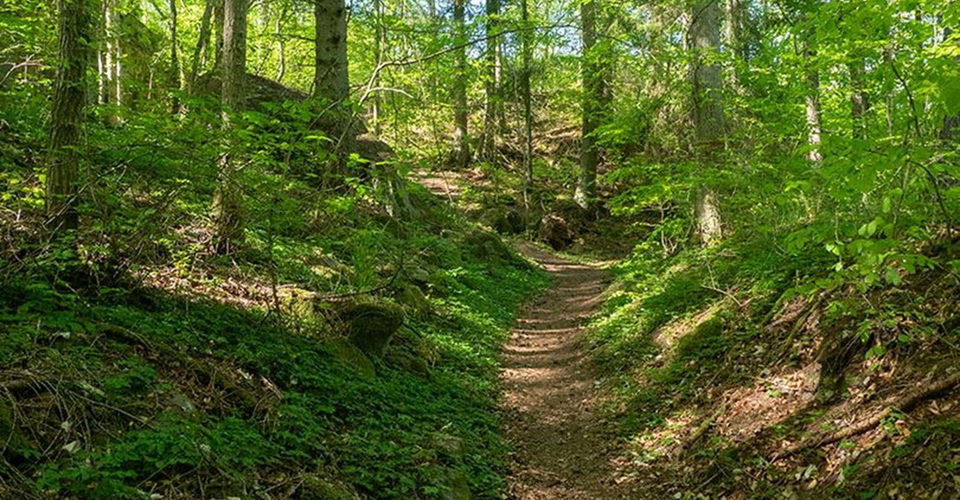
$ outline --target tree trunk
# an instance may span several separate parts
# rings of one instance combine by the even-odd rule
[[[338,153],[350,153],[354,148],[354,140],[355,136],[352,115],[347,103],[349,96],[349,79],[348,74],[346,9],[344,0],[314,0],[315,32],[315,58],[314,95],[329,102],[331,116],[324,118],[322,128],[336,141]],[[345,158],[341,155],[338,168],[345,165]]]
[[[720,24],[721,14],[718,0],[699,0],[693,11],[690,31],[691,47],[695,54],[692,77],[694,110],[694,121],[697,143],[701,146],[710,149],[717,148],[724,132],[725,122],[722,104],[722,78],[720,65],[714,62],[706,62],[706,57],[718,50],[720,43]]]
[[[804,53],[807,60],[808,67],[806,75],[807,94],[806,99],[806,119],[808,130],[808,144],[809,150],[807,156],[809,162],[817,167],[822,162],[823,158],[820,148],[821,143],[822,127],[820,100],[820,83],[819,72],[815,65],[816,51],[811,46],[810,37],[813,35],[808,35],[803,44]]]
[[[455,52],[455,75],[453,89],[454,117],[454,166],[461,169],[468,167],[470,160],[470,151],[468,141],[468,125],[467,88],[466,84],[467,72],[467,59],[465,13],[465,0],[454,0],[453,7],[453,16],[456,39],[455,43],[460,45]]]
[[[316,96],[326,99],[334,103],[341,103],[349,97],[349,91],[346,40],[346,8],[343,0],[315,0],[314,6],[315,26],[315,62],[314,91]]]
[[[181,69],[179,59],[177,47],[177,0],[169,0],[170,17],[170,40],[171,46],[170,50],[172,79],[174,83],[174,90],[178,91],[182,89]],[[181,111],[179,98],[175,93],[172,97],[171,106],[172,113],[177,114]]]
[[[224,28],[224,16],[225,2],[231,0],[210,0],[214,5],[213,17],[214,23],[214,67],[219,71],[223,66],[222,60],[223,52]]]
[[[46,183],[46,209],[48,217],[48,226],[55,234],[61,230],[78,228],[78,218],[76,207],[79,154],[77,149],[80,144],[83,110],[86,98],[86,74],[89,56],[89,41],[91,37],[91,24],[90,6],[86,0],[58,0],[58,53],[56,77],[50,117],[50,153]]]
[[[586,0],[581,5],[582,52],[581,73],[583,90],[582,107],[582,134],[580,148],[580,166],[577,184],[574,195],[574,201],[584,210],[592,210],[596,194],[596,181],[599,153],[594,133],[601,120],[606,102],[606,64],[603,59],[606,55],[599,52],[597,45],[597,0]]]
[[[497,137],[499,132],[500,116],[502,105],[502,98],[500,94],[501,80],[501,39],[499,35],[500,29],[500,0],[486,0],[486,37],[485,56],[486,62],[484,126],[481,143],[481,156],[487,161],[494,162],[496,158]]]
[[[286,59],[285,42],[282,36],[282,31],[281,29],[283,20],[285,19],[288,11],[285,7],[276,19],[275,30],[275,34],[278,53],[278,63],[277,72],[275,78],[277,82],[282,84],[286,71]]]
[[[531,57],[532,53],[531,40],[532,33],[529,28],[529,17],[528,0],[521,0],[521,12],[522,30],[521,35],[522,67],[520,89],[523,106],[524,130],[524,143],[523,166],[525,178],[524,191],[525,208],[529,209],[534,180],[532,163],[533,159],[533,138],[532,134],[533,124],[531,86]]]
[[[116,107],[120,107],[122,100],[121,70],[119,34],[116,24],[115,0],[103,0],[103,17],[104,35],[106,42],[104,55],[105,95],[103,100],[104,104]],[[113,109],[106,114],[108,122],[116,124],[120,121],[117,110]]]
[[[725,120],[722,105],[722,79],[720,66],[713,62],[708,62],[704,59],[720,47],[720,36],[721,10],[718,0],[700,0],[694,4],[691,14],[690,37],[689,44],[695,55],[692,69],[693,113],[696,143],[704,156],[704,165],[708,167],[716,162],[716,150],[722,147],[725,125]],[[696,222],[696,234],[700,242],[707,245],[712,244],[720,238],[722,228],[718,196],[710,186],[702,185],[697,188],[694,211]]]
[[[854,139],[865,139],[867,128],[865,121],[867,113],[870,107],[869,93],[865,90],[864,75],[864,62],[862,58],[858,58],[849,64],[850,79],[851,85],[851,103],[852,135]]]
[[[940,133],[940,138],[945,141],[955,141],[960,140],[960,114],[956,115],[944,117],[944,123]],[[947,27],[944,27],[943,32],[943,41],[945,42],[949,40],[953,32],[951,28]]]
[[[744,65],[747,60],[747,53],[745,40],[743,38],[744,16],[748,10],[749,0],[726,0],[726,34],[727,44],[734,60],[735,65],[730,72],[731,88],[741,91],[742,78],[740,74],[740,67],[735,63],[738,61]]]
[[[227,136],[234,123],[231,114],[241,108],[245,97],[244,86],[246,68],[247,0],[225,0],[223,7],[223,19],[221,101],[223,108],[222,120]],[[218,186],[214,201],[214,217],[216,224],[215,247],[218,253],[229,253],[243,238],[245,211],[238,176],[239,162],[228,144],[218,164]]]
[[[213,14],[214,5],[218,0],[206,0],[204,10],[202,15],[197,44],[194,50],[192,57],[190,72],[186,83],[188,92],[194,92],[198,75],[202,64],[206,62],[206,56],[210,40],[211,29],[210,25]],[[200,61],[202,57],[205,61]]]
[[[817,68],[817,52],[815,45],[816,27],[810,26],[804,36],[802,49],[807,68],[806,73],[807,92],[806,103],[807,127],[807,145],[810,149],[807,153],[807,160],[815,166],[819,166],[823,159],[823,155],[820,151],[821,134],[823,133],[820,115],[820,72]]]
[[[385,27],[383,24],[383,4],[382,0],[374,0],[375,25],[374,40],[374,52],[375,72],[372,83],[372,88],[379,88],[379,80],[380,64],[382,64],[384,59]],[[382,131],[381,121],[382,107],[382,100],[380,90],[375,90],[372,102],[371,124],[372,122],[374,136],[379,138]]]

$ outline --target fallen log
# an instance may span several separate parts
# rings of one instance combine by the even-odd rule
[[[772,457],[771,462],[787,458],[807,449],[820,447],[837,442],[870,430],[877,426],[895,411],[907,412],[926,399],[953,388],[960,383],[960,371],[939,381],[926,383],[902,396],[887,401],[884,409],[870,417],[845,428],[807,440],[802,441],[789,447]]]

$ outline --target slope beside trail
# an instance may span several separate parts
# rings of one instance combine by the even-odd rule
[[[550,273],[554,281],[553,286],[537,299],[526,305],[519,315],[511,339],[504,349],[504,368],[502,377],[505,393],[503,405],[506,437],[516,447],[509,482],[509,496],[519,499],[590,499],[638,497],[616,481],[615,469],[611,460],[618,443],[611,424],[603,421],[595,412],[595,377],[589,359],[579,342],[586,321],[595,313],[602,302],[601,295],[607,285],[607,273],[598,267],[570,262],[547,253],[530,244],[519,244],[518,248],[524,255],[540,264]]]

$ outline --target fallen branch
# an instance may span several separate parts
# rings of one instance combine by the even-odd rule
[[[885,405],[885,409],[866,419],[845,428],[808,440],[803,441],[787,448],[776,455],[771,459],[774,461],[789,457],[809,448],[816,448],[837,442],[870,430],[877,426],[895,411],[908,411],[924,400],[952,388],[960,383],[960,371],[937,382],[923,385],[916,390],[898,398],[894,399]]]
[[[738,307],[743,308],[744,304],[734,296],[731,292],[727,291],[714,287],[706,285],[701,284],[701,287],[706,289],[723,295],[732,300],[736,303]]]

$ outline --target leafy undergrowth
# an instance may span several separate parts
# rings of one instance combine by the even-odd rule
[[[3,487],[9,492],[49,492],[99,498],[138,497],[147,492],[221,495],[299,496],[315,499],[317,488],[342,489],[343,497],[353,490],[378,497],[438,496],[451,488],[466,488],[478,494],[495,497],[502,487],[501,469],[506,448],[499,436],[494,404],[498,349],[517,303],[543,284],[543,278],[518,260],[488,266],[449,247],[427,285],[444,288],[426,299],[432,312],[417,315],[411,308],[403,330],[381,359],[374,358],[375,374],[353,366],[355,353],[341,354],[332,333],[307,322],[280,325],[256,307],[246,308],[154,289],[103,288],[93,297],[26,277],[4,286],[2,316],[5,332],[0,349],[5,390],[0,425],[5,437]]]
[[[546,285],[547,277],[490,234],[478,229],[417,186],[404,186],[411,213],[389,215],[371,179],[347,179],[347,188],[334,192],[320,190],[307,162],[274,164],[267,131],[256,135],[264,167],[243,172],[249,222],[244,242],[227,257],[211,254],[209,205],[215,186],[211,168],[217,158],[204,122],[171,124],[167,134],[152,133],[166,122],[143,112],[107,136],[93,126],[86,157],[103,168],[81,210],[81,230],[53,246],[31,231],[40,215],[38,164],[4,154],[5,202],[0,283],[0,497],[162,498],[376,498],[500,497],[507,446],[499,435],[496,405],[499,350],[519,302]],[[362,353],[347,339],[348,325],[337,314],[354,302],[403,311],[403,325],[380,355]],[[40,120],[27,113],[7,117],[19,133],[8,147],[30,149],[42,142]]]
[[[712,248],[687,248],[665,258],[655,241],[644,243],[616,268],[617,279],[588,335],[588,345],[604,376],[605,413],[619,422],[625,444],[620,460],[621,480],[640,482],[657,496],[735,495],[752,498],[791,494],[810,497],[881,498],[953,497],[959,494],[956,472],[960,397],[954,387],[927,395],[923,389],[954,374],[960,360],[957,297],[960,293],[960,281],[951,269],[951,246],[928,249],[926,256],[933,264],[873,285],[815,270],[831,268],[830,252],[792,254],[767,244],[762,237],[734,235]],[[845,433],[877,416],[879,421],[862,432]],[[917,402],[906,402],[916,394],[923,394]]]

